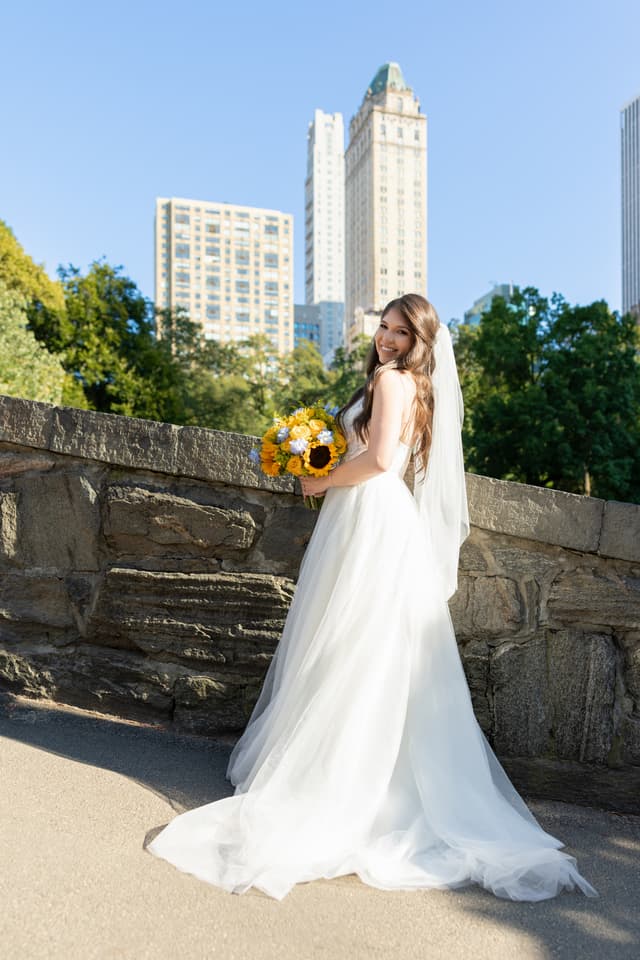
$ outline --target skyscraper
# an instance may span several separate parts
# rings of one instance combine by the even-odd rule
[[[640,315],[640,95],[626,104],[621,111],[621,172],[622,216],[622,308],[624,314],[630,311]]]
[[[419,101],[405,82],[399,64],[387,63],[378,70],[357,113],[350,122],[350,137],[346,156],[345,215],[346,275],[346,325],[348,343],[357,332],[356,307],[368,312],[381,310],[390,299],[407,292],[427,293],[427,258],[426,209],[427,175],[426,167],[427,133],[426,116],[420,112]]]
[[[224,341],[241,340],[252,334],[267,334],[280,352],[290,352],[294,344],[293,265],[293,216],[280,211],[206,201],[159,197],[156,201],[155,237],[155,298],[159,307],[185,307],[191,319],[202,324],[206,338]]]
[[[341,113],[327,114],[316,108],[313,121],[309,125],[307,140],[307,174],[305,184],[305,295],[306,305],[319,305],[320,350],[325,360],[329,359],[343,338],[344,308],[344,128]]]

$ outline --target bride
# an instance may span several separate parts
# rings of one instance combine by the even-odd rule
[[[409,293],[387,304],[371,345],[365,382],[338,416],[348,440],[348,454],[326,478],[302,478],[304,495],[326,495],[301,566],[297,585],[280,640],[246,730],[231,754],[227,775],[236,788],[233,796],[181,813],[156,836],[147,849],[197,878],[238,894],[254,887],[279,900],[297,883],[355,873],[366,883],[382,889],[451,888],[477,883],[504,899],[538,901],[578,887],[586,896],[598,896],[557,839],[544,831],[514,788],[475,719],[447,605],[456,588],[459,547],[469,531],[461,441],[462,402],[450,335],[427,299]],[[413,496],[402,479],[413,451],[416,465]]]

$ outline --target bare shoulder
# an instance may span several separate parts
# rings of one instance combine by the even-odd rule
[[[412,399],[415,394],[417,389],[416,381],[410,371],[391,367],[392,368],[384,368],[378,372],[376,387],[379,384],[385,391],[401,393],[404,396],[409,395]]]

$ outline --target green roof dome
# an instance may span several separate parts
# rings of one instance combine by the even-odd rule
[[[409,89],[404,80],[401,68],[396,62],[388,62],[379,68],[367,91],[367,95],[375,95],[387,90],[407,90]]]

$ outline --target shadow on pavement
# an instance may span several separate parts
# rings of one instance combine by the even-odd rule
[[[0,693],[0,737],[7,737],[75,761],[110,770],[128,777],[168,801],[176,813],[231,795],[234,787],[224,778],[233,739],[228,737],[228,743],[190,735],[180,735],[161,726],[132,723],[32,700]]]
[[[580,871],[600,893],[599,899],[589,899],[575,891],[538,903],[518,903],[499,899],[475,885],[446,893],[446,910],[456,909],[455,929],[462,936],[475,925],[516,931],[537,957],[552,960],[640,960],[640,817],[556,802],[530,800],[530,806],[543,828],[566,843],[564,851],[576,857]],[[177,813],[233,794],[233,787],[224,777],[233,739],[223,742],[179,734],[159,726],[134,724],[0,694],[0,737],[11,738],[69,759],[120,773],[167,800]],[[352,876],[317,883],[358,884]],[[429,896],[429,891],[415,891],[414,896]],[[158,831],[159,827],[149,831],[146,842]],[[376,890],[372,896],[391,896]]]

